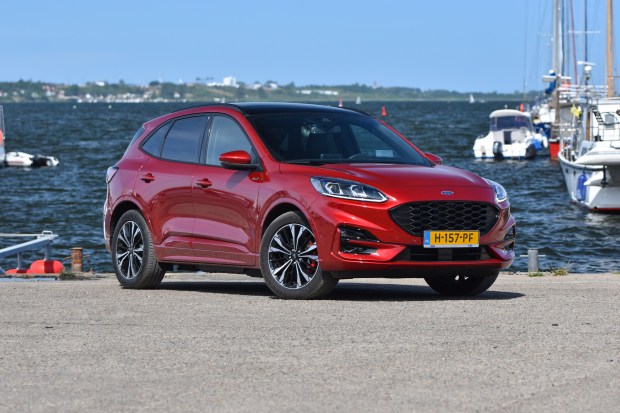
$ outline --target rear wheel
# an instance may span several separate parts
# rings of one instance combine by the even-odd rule
[[[145,220],[137,210],[130,210],[123,214],[117,224],[113,234],[111,247],[114,269],[118,280],[124,288],[144,289],[157,287],[164,277],[165,271],[156,260],[151,234]]]
[[[424,279],[430,287],[437,292],[443,295],[458,296],[470,296],[479,294],[487,290],[495,281],[499,275],[499,271],[487,272],[487,275],[474,276],[464,275],[443,275],[428,277]]]
[[[271,291],[281,298],[290,299],[308,299],[324,297],[336,287],[338,281],[322,271],[319,264],[318,255],[318,248],[315,237],[307,222],[302,215],[296,212],[289,212],[280,216],[269,225],[263,237],[260,250],[261,270],[264,279]]]

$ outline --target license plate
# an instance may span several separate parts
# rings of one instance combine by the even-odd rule
[[[479,231],[438,231],[428,230],[424,232],[424,242],[423,246],[426,248],[454,248],[479,247]]]

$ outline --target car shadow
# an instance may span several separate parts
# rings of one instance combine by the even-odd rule
[[[457,297],[443,296],[433,291],[430,287],[421,285],[388,284],[374,283],[350,283],[340,283],[334,291],[322,300],[331,301],[431,301],[464,300],[468,301],[479,300],[508,300],[524,297],[522,293],[504,291],[490,290],[475,296]],[[263,296],[278,299],[269,289],[264,282],[256,281],[168,281],[162,283],[159,288],[164,290],[189,291],[207,293],[249,296]]]

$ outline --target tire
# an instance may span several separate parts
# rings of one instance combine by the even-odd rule
[[[319,264],[317,243],[310,226],[301,214],[297,212],[287,212],[273,221],[266,230],[261,243],[260,254],[261,271],[264,279],[271,291],[279,297],[286,299],[311,299],[325,297],[336,287],[338,281],[322,271]]]
[[[157,288],[164,276],[165,271],[159,264],[156,259],[151,235],[145,220],[137,210],[130,210],[123,214],[117,224],[112,239],[111,248],[114,269],[118,280],[124,288],[139,289]]]
[[[485,275],[481,276],[455,275],[441,275],[424,278],[428,285],[434,290],[442,295],[455,296],[471,296],[479,294],[487,290],[496,280],[500,271],[493,271]]]

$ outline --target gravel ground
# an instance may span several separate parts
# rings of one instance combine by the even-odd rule
[[[0,412],[96,411],[209,411],[226,412],[309,411],[372,412],[380,411],[453,412],[495,411],[510,412],[552,411],[573,412],[612,412],[620,406],[620,274],[585,274],[554,277],[529,278],[526,274],[502,274],[491,290],[475,298],[448,299],[438,296],[420,280],[356,280],[342,282],[329,299],[313,301],[287,301],[274,298],[261,280],[241,276],[181,274],[165,278],[160,289],[147,291],[123,290],[112,276],[88,281],[0,282]]]

